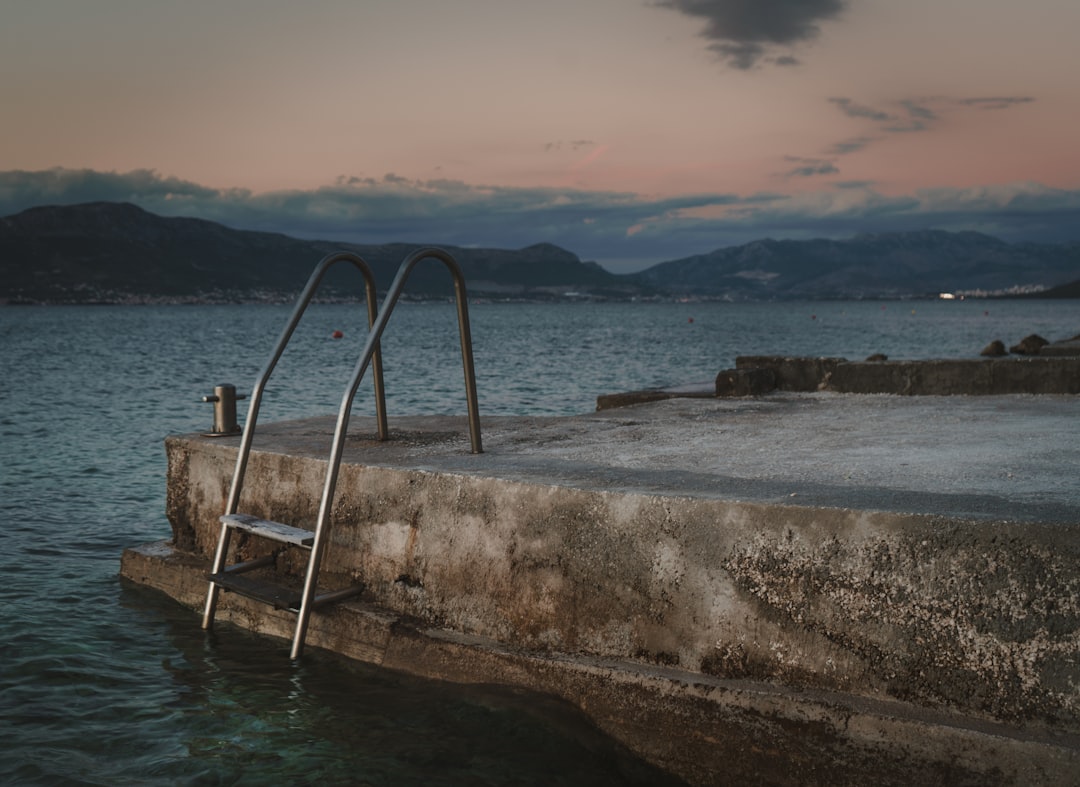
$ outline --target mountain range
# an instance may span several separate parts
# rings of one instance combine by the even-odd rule
[[[927,231],[859,236],[849,240],[760,241],[659,264],[637,274],[616,275],[548,242],[514,250],[443,246],[460,264],[473,297],[537,299],[593,298],[600,299],[691,297],[733,300],[920,297],[943,292],[1023,292],[1066,284],[1080,278],[1080,244],[1011,244],[976,232]],[[0,219],[0,303],[291,300],[301,288],[317,261],[340,248],[358,253],[369,263],[380,286],[387,287],[401,261],[418,245],[405,243],[369,245],[299,239],[276,233],[237,230],[203,219],[160,217],[131,204],[98,202],[79,205],[35,207]],[[453,291],[450,278],[440,264],[418,265],[405,290],[412,297],[445,297]],[[324,292],[332,298],[358,295],[358,277],[342,265],[327,276]]]
[[[641,282],[672,292],[739,299],[920,297],[945,292],[971,294],[1015,294],[1037,291],[1072,281],[1080,277],[1080,243],[1057,245],[1026,243],[1013,245],[982,233],[928,230],[915,232],[859,235],[849,240],[762,240],[656,265],[638,275]]]

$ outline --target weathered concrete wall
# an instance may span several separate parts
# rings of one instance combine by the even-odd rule
[[[1032,723],[1080,733],[1080,526],[974,522],[939,517],[590,490],[461,474],[381,467],[349,462],[342,468],[333,540],[324,563],[329,583],[362,581],[371,600],[391,611],[440,627],[537,651],[634,660],[703,674],[910,701],[928,708],[946,708],[986,719]],[[177,546],[208,557],[214,544],[236,448],[210,439],[170,438],[168,511]],[[289,454],[254,452],[241,511],[303,526],[314,523],[325,462]]]
[[[848,363],[846,358],[819,357],[756,356],[737,356],[735,369],[747,372],[754,369],[770,369],[774,375],[776,389],[784,391],[807,392],[819,390],[839,364]],[[726,395],[718,387],[718,395]]]

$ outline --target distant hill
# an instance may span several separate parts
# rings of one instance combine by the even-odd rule
[[[636,275],[638,281],[668,293],[747,300],[802,298],[854,298],[919,297],[946,292],[1000,294],[1053,286],[1075,279],[1080,269],[1080,245],[1011,244],[977,232],[922,231],[918,232],[863,235],[847,240],[772,241],[764,240],[659,264]]]
[[[1080,245],[1011,244],[976,232],[926,231],[858,236],[849,240],[776,241],[767,239],[655,265],[639,274],[619,276],[550,243],[514,250],[444,247],[461,263],[471,296],[536,299],[568,298],[693,297],[739,300],[926,297],[946,291],[998,295],[1065,285],[1080,276]],[[371,265],[380,288],[388,287],[400,263],[418,245],[405,243],[368,245],[302,240],[281,234],[235,230],[207,220],[159,217],[131,204],[102,202],[70,206],[42,206],[0,219],[0,303],[138,302],[151,300],[206,301],[293,300],[320,258],[340,248],[357,252]],[[451,278],[438,262],[416,267],[406,290],[407,297],[443,297],[452,294]],[[322,295],[355,297],[361,290],[356,274],[342,266],[329,274]]]
[[[234,230],[213,222],[190,218],[164,218],[127,203],[103,203],[37,207],[0,219],[0,302],[128,302],[151,299],[196,300],[290,300],[300,291],[318,260],[330,252],[345,249],[357,251],[371,266],[381,290],[389,286],[402,260],[419,245],[411,244],[362,245],[302,240],[275,233]],[[470,295],[537,298],[561,297],[568,291],[599,297],[618,297],[643,293],[647,287],[610,273],[595,264],[581,262],[574,254],[551,244],[540,244],[516,251],[445,246],[463,268]],[[423,297],[445,296],[453,293],[450,275],[440,263],[432,262],[415,267],[407,286],[407,295]],[[359,277],[342,265],[327,274],[326,295],[355,295],[362,291]]]
[[[1037,294],[1028,294],[1022,297],[1058,298],[1065,299],[1080,298],[1080,280],[1077,280],[1053,287]]]

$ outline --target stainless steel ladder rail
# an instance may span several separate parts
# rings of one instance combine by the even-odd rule
[[[364,280],[369,329],[376,322],[377,304],[377,291],[374,277],[369,266],[360,256],[350,252],[338,252],[324,257],[317,265],[300,295],[287,324],[276,344],[269,360],[263,368],[252,391],[248,410],[226,507],[225,514],[236,514],[261,403],[262,396],[269,379],[327,271],[335,265],[344,262],[350,263],[359,270]],[[377,342],[372,354],[378,440],[387,440],[388,432],[381,355]],[[230,541],[231,528],[223,523],[211,573],[217,574],[223,570]],[[202,628],[211,628],[220,587],[211,580],[204,610]]]
[[[482,447],[466,289],[464,277],[458,264],[449,254],[441,249],[429,247],[416,250],[403,261],[386,295],[348,388],[341,401],[316,528],[305,579],[300,609],[290,657],[295,660],[301,655],[312,609],[322,553],[329,524],[352,402],[367,367],[375,355],[383,332],[409,276],[417,263],[428,258],[437,259],[445,264],[453,276],[467,401],[471,449],[474,454],[482,453]]]
[[[348,253],[341,253],[324,259],[314,273],[253,392],[233,480],[226,508],[203,619],[204,629],[212,625],[219,589],[218,581],[223,582],[231,528],[241,529],[288,544],[310,548],[302,593],[298,602],[289,594],[266,595],[264,589],[256,592],[229,582],[230,588],[299,614],[290,655],[295,660],[301,655],[311,613],[316,606],[356,595],[357,587],[316,596],[321,559],[330,523],[332,507],[353,400],[368,366],[374,369],[379,438],[386,439],[387,433],[383,394],[380,343],[383,332],[413,267],[424,259],[433,258],[443,262],[451,273],[454,283],[466,393],[472,454],[482,453],[482,448],[466,288],[463,274],[455,260],[446,251],[430,247],[416,250],[403,261],[376,318],[372,300],[374,287],[369,272],[364,275],[368,282],[369,334],[363,351],[341,402],[315,532],[236,513],[263,388],[326,269],[336,262],[348,260],[367,270],[361,259]],[[270,565],[274,559],[273,555],[233,567],[239,571]]]

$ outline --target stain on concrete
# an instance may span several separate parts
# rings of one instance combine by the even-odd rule
[[[1052,724],[1075,720],[1080,714],[1080,670],[1075,647],[1080,638],[1080,580],[1075,571],[1077,557],[1008,533],[984,536],[944,524],[916,540],[877,538],[851,544],[836,537],[811,545],[790,530],[781,538],[762,536],[724,561],[739,588],[767,611],[799,627],[820,634],[859,657],[884,679],[889,694],[898,698],[977,711],[996,718],[1020,721],[1036,719]],[[733,659],[737,668],[746,658],[722,652],[715,657],[722,667]]]

